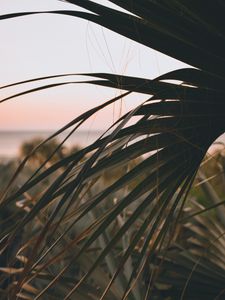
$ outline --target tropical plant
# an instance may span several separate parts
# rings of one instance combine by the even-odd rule
[[[224,261],[224,234],[225,230],[224,207],[220,204],[225,202],[219,195],[224,187],[224,171],[221,175],[221,167],[224,168],[224,161],[221,165],[221,152],[219,151],[205,160],[199,171],[192,189],[192,195],[183,211],[169,247],[161,250],[161,253],[157,253],[155,263],[149,266],[154,273],[158,273],[154,289],[154,294],[160,294],[171,297],[171,299],[223,299],[225,290],[224,287],[225,266]],[[207,178],[204,173],[205,169],[211,176]],[[217,184],[211,184],[216,180]]]
[[[116,262],[102,286],[99,282],[91,283],[99,293],[98,299],[132,299],[132,289],[141,282],[144,266],[153,260],[155,251],[159,252],[175,217],[181,211],[198,169],[209,147],[225,130],[225,108],[224,99],[225,93],[224,20],[225,4],[219,0],[209,2],[176,0],[167,1],[139,0],[109,0],[127,11],[122,12],[88,0],[69,0],[65,2],[85,8],[88,12],[82,12],[74,10],[54,11],[48,13],[78,17],[94,22],[140,43],[186,63],[191,67],[170,72],[152,80],[141,78],[102,73],[84,74],[96,78],[83,82],[125,90],[123,94],[100,105],[79,116],[48,139],[51,139],[64,130],[70,129],[72,133],[94,113],[134,92],[146,94],[146,100],[140,105],[123,116],[102,136],[92,144],[56,162],[46,170],[42,170],[46,162],[15,192],[10,193],[12,183],[23,167],[29,157],[24,160],[2,195],[1,210],[19,199],[34,186],[38,186],[42,180],[56,172],[61,172],[49,186],[31,205],[22,219],[17,219],[1,233],[1,245],[2,253],[14,245],[14,250],[8,261],[9,267],[14,264],[15,254],[25,257],[15,284],[8,294],[11,300],[22,296],[25,289],[34,285],[36,295],[33,299],[59,299],[53,293],[59,281],[64,299],[79,299],[81,289],[86,288],[91,276],[99,266],[103,267],[113,248],[117,246],[135,224],[139,224],[128,245]],[[132,212],[119,229],[112,233],[106,243],[102,243],[95,257],[84,274],[69,281],[68,275],[78,260],[85,257],[98,239],[104,239],[104,235],[112,229],[115,223],[128,210]],[[110,184],[99,191],[96,187],[103,171],[126,165],[131,160],[142,156],[144,153],[146,158]],[[129,278],[118,295],[112,295],[115,281],[125,271],[123,270],[135,253],[135,258]],[[22,230],[26,230],[34,219],[41,220],[39,228],[19,244],[13,243]],[[28,93],[69,83],[62,82],[45,85],[7,97],[2,102]],[[137,178],[144,176],[133,189],[121,194],[117,201],[109,201],[117,193]],[[75,236],[68,239],[71,229],[80,224],[88,214],[92,215],[85,227]],[[0,19],[29,15],[37,12],[27,12],[1,16]],[[43,286],[35,286],[35,278],[43,276]],[[100,214],[92,214],[99,206],[105,208]],[[28,80],[33,82],[47,79],[45,77]],[[90,189],[95,192],[90,197],[85,198]],[[146,287],[146,295],[144,299],[148,299],[148,287]],[[89,300],[95,298],[88,294]],[[66,259],[65,265],[59,264]],[[58,246],[63,240],[63,247]]]

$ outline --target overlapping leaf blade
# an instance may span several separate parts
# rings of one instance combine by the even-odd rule
[[[39,270],[46,270],[55,259],[63,258],[68,248],[81,244],[81,250],[46,285],[35,299],[39,299],[66,273],[73,262],[89,250],[89,248],[105,231],[109,230],[117,216],[133,203],[138,204],[130,217],[99,253],[89,271],[64,294],[66,300],[78,289],[110,252],[114,246],[145,212],[149,212],[151,216],[143,219],[139,230],[121,258],[121,262],[107,288],[102,290],[102,299],[107,296],[108,290],[128,257],[132,256],[143,234],[149,243],[155,239],[154,247],[149,249],[153,251],[159,247],[167,231],[163,223],[169,224],[183,195],[188,188],[209,146],[224,131],[225,107],[224,100],[225,92],[224,21],[219,18],[224,12],[225,8],[221,1],[216,1],[215,5],[210,4],[210,9],[214,10],[213,17],[209,19],[209,9],[206,5],[200,9],[198,3],[183,1],[147,1],[115,0],[111,1],[131,13],[124,13],[87,0],[73,0],[67,1],[89,10],[91,13],[72,11],[53,11],[49,13],[79,17],[96,23],[145,45],[182,61],[198,69],[189,68],[165,74],[154,80],[103,73],[88,74],[100,79],[84,82],[151,95],[143,104],[123,116],[115,125],[114,130],[91,145],[55,164],[41,174],[37,173],[14,194],[6,197],[2,203],[2,208],[16,200],[35,185],[40,184],[43,179],[64,167],[61,176],[54,181],[47,191],[43,193],[30,212],[12,228],[3,234],[3,249],[12,243],[17,234],[36,217],[48,210],[49,206],[54,206],[54,202],[58,203],[56,210],[46,219],[43,227],[35,236],[36,242],[30,246],[30,255],[13,294],[15,296],[23,285],[33,279],[28,273],[40,264]],[[105,209],[104,213],[93,222],[87,224],[76,237],[57,252],[57,245],[89,212],[101,205],[105,205],[112,195],[133,180],[138,178],[142,171],[146,172],[144,178],[125,196],[121,196],[117,205]],[[120,177],[112,184],[95,193],[83,203],[81,195],[88,183],[93,186],[104,170],[108,170],[128,164],[131,159],[139,158],[143,153],[151,156]],[[105,107],[103,105],[68,124],[63,130],[77,123],[84,121],[96,111]],[[148,262],[148,244],[147,242],[138,259],[137,270],[144,259]],[[0,19],[29,15],[33,13],[23,13],[4,16]],[[133,125],[127,124],[134,116],[140,116],[140,120]],[[154,228],[148,236],[144,235],[146,229],[152,225]],[[160,214],[160,202],[165,211],[164,220]],[[180,186],[186,181],[185,189],[179,194]],[[124,289],[125,295],[132,282],[128,282]],[[171,79],[178,80],[177,84],[164,82]],[[177,193],[179,195],[174,203],[172,195]],[[50,237],[51,231],[58,235],[58,238]],[[53,259],[48,257],[49,253],[53,253]],[[135,279],[136,274],[132,274],[131,281]],[[147,192],[150,195],[143,199]],[[155,237],[156,231],[161,232]],[[169,194],[172,188],[174,194]],[[43,246],[37,249],[38,244]],[[108,103],[116,101],[119,97]],[[40,266],[43,259],[44,265]],[[80,200],[80,205],[76,205]]]

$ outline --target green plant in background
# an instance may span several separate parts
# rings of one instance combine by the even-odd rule
[[[82,299],[82,292],[86,292],[83,297],[90,299],[149,299],[156,279],[145,282],[144,268],[154,262],[157,255],[168,243],[168,235],[173,229],[174,220],[182,212],[184,204],[198,169],[209,147],[225,130],[225,109],[224,98],[225,64],[224,49],[225,27],[224,18],[225,6],[222,1],[188,1],[110,0],[128,12],[124,13],[87,0],[66,1],[84,8],[89,12],[79,12],[74,10],[54,11],[50,13],[79,17],[94,22],[147,46],[186,63],[192,67],[164,74],[154,80],[103,73],[86,74],[96,79],[83,81],[87,83],[127,90],[124,94],[114,98],[76,118],[50,138],[69,128],[72,133],[93,114],[107,106],[134,92],[145,94],[147,99],[140,105],[123,116],[102,136],[92,144],[61,159],[45,169],[45,161],[41,166],[16,192],[10,192],[13,180],[6,191],[2,192],[1,211],[19,199],[33,187],[38,188],[43,180],[50,176],[54,178],[46,190],[36,197],[22,219],[18,219],[1,233],[1,245],[2,253],[11,247],[21,231],[29,230],[31,224],[38,221],[36,230],[31,234],[25,234],[20,245],[14,246],[14,253],[25,258],[19,273],[7,292],[7,298],[28,297],[35,299]],[[107,185],[100,186],[101,178],[103,172],[126,166],[135,158],[138,162]],[[89,257],[94,247],[98,247],[86,269],[80,273],[76,271],[77,263]],[[5,101],[20,95],[69,83],[67,82],[42,86],[1,100]],[[107,271],[100,284],[95,272],[100,268]],[[28,12],[2,16],[3,19],[32,14]],[[10,255],[7,264],[13,266],[16,255]],[[15,174],[15,178],[21,171],[27,160],[25,159]],[[119,249],[119,253],[114,260],[111,253]],[[212,191],[208,185],[204,190],[211,195]],[[219,294],[224,287],[219,286],[215,293]],[[129,125],[131,120],[139,118],[133,125]],[[150,267],[150,277],[155,274]],[[35,82],[46,78],[29,80]],[[79,227],[79,232],[72,233]],[[140,159],[145,153],[144,160]]]
[[[73,277],[82,275],[93,261],[101,248],[105,247],[107,243],[110,239],[110,235],[119,229],[132,212],[132,209],[117,218],[112,228],[96,241],[93,246],[85,256],[77,260],[68,277],[58,286],[46,294],[49,297],[55,299],[52,294],[57,294],[58,298],[63,297],[66,290],[70,286]],[[107,258],[105,263],[99,268],[97,268],[93,275],[93,279],[99,286],[103,288],[107,278],[116,266],[116,262],[128,245],[130,240],[131,235],[135,232],[137,225],[135,224],[123,238],[122,242],[117,247],[112,249],[112,253]],[[6,225],[10,226],[12,219],[10,216],[21,218],[25,213],[31,209],[41,189],[45,189],[48,185],[50,181],[43,181],[39,189],[33,188],[29,194],[25,194],[23,199],[17,202],[17,207],[12,206],[11,210],[8,214],[7,219],[8,223]],[[46,153],[51,154],[51,150],[55,150],[59,145],[56,140],[51,143],[46,143],[44,148],[37,150],[21,173],[19,178],[17,178],[17,184],[23,180],[23,176],[26,177],[34,171],[34,166],[38,167],[43,163],[43,159],[46,159]],[[7,296],[12,288],[13,283],[9,280],[22,272],[21,263],[27,260],[26,256],[22,256],[18,254],[16,257],[16,262],[13,268],[1,265],[1,270],[5,276],[2,276],[2,285],[4,289],[3,295]],[[84,218],[83,222],[71,230],[67,238],[62,239],[61,243],[58,245],[58,249],[62,248],[69,241],[77,235],[80,231],[84,230],[86,224],[93,220],[104,211],[105,207],[99,207],[99,208],[87,214]],[[96,194],[96,188],[100,191],[105,187],[110,184],[112,180],[125,173],[125,169],[133,167],[138,163],[134,160],[132,164],[118,168],[111,174],[111,178],[105,171],[98,183],[94,188]],[[127,285],[129,273],[132,269],[132,260],[131,257],[124,270],[124,275],[118,276],[115,286],[111,294],[111,299],[118,299],[123,287]],[[49,275],[43,273],[34,280],[32,286],[28,284],[24,287],[24,292],[17,295],[22,298],[25,297],[29,298],[38,292],[37,287],[44,288],[43,280],[49,280]],[[79,299],[85,299],[87,296],[94,300],[100,293],[91,280],[89,283],[84,285],[79,294]],[[21,238],[31,238],[33,234],[41,229],[41,224],[43,221],[43,217],[34,219],[27,230],[23,231]],[[34,140],[24,142],[20,148],[21,156],[28,154],[25,152],[29,147],[29,154],[41,139],[32,139]],[[114,198],[108,198],[107,206],[109,207],[128,192],[132,187],[128,185],[121,192],[114,195]],[[139,287],[132,292],[131,299],[140,298],[141,292]],[[87,195],[82,198],[84,202],[93,197],[94,193],[92,189],[88,189]],[[63,267],[74,252],[70,252],[67,257],[62,259],[59,266]],[[57,264],[50,267],[51,273],[55,273],[59,270]],[[67,153],[78,151],[79,147],[76,146],[71,149],[65,149]],[[47,162],[51,165],[55,159],[54,157]],[[6,210],[1,217],[2,221],[5,218]],[[79,247],[76,247],[72,250],[79,250]],[[70,213],[73,214],[73,209]]]
[[[155,263],[148,267],[154,272],[158,273],[154,293],[170,297],[170,299],[223,299],[225,291],[224,286],[225,269],[224,252],[225,241],[224,238],[225,231],[224,206],[220,206],[224,203],[224,197],[220,198],[219,195],[224,187],[224,171],[221,175],[221,167],[224,168],[224,160],[221,158],[223,149],[206,160],[200,169],[196,179],[195,185],[192,189],[192,195],[187,204],[180,217],[173,240],[167,249],[163,249],[161,253],[157,253]],[[208,179],[203,175],[204,169],[211,175]],[[216,190],[212,181],[218,176]],[[199,191],[202,192],[200,200],[199,198]],[[204,202],[200,204],[203,198]],[[198,192],[196,193],[196,187]]]

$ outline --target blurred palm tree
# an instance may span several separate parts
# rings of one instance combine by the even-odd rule
[[[44,143],[37,151],[32,152],[37,146],[43,142],[43,138],[36,137],[28,141],[23,142],[21,146],[20,147],[20,156],[23,158],[29,156],[30,152],[33,155],[29,158],[31,159],[33,164],[36,164],[36,167],[43,163],[47,160],[48,165],[46,166],[48,167],[59,159],[63,159],[64,157],[64,147],[59,147],[59,142],[55,139],[50,140],[48,143]],[[49,160],[49,158],[56,148],[58,148],[57,150]]]
[[[65,2],[85,8],[85,12],[73,10],[54,11],[50,13],[79,17],[96,23],[146,46],[154,49],[188,64],[189,68],[181,69],[162,75],[154,80],[111,74],[96,73],[86,74],[95,78],[84,82],[128,91],[79,116],[52,137],[69,128],[74,131],[94,113],[128,95],[134,92],[146,95],[146,101],[120,118],[105,134],[92,144],[56,162],[46,170],[40,169],[15,193],[4,192],[0,208],[3,209],[34,186],[38,186],[44,178],[53,174],[58,170],[63,170],[40,195],[22,220],[18,221],[2,233],[2,251],[7,249],[22,229],[27,227],[36,218],[41,220],[39,229],[25,239],[18,249],[18,253],[25,253],[26,259],[14,287],[10,289],[10,297],[22,296],[28,285],[35,283],[35,278],[44,276],[43,286],[35,286],[34,299],[48,299],[59,281],[62,289],[60,299],[82,299],[80,294],[98,267],[105,268],[105,263],[115,247],[119,245],[126,235],[131,237],[111,267],[103,284],[93,280],[92,284],[98,294],[94,296],[86,292],[86,299],[133,299],[148,299],[148,287],[142,287],[144,265],[152,262],[156,251],[161,249],[175,216],[179,216],[198,169],[209,147],[225,130],[225,50],[225,23],[224,19],[225,5],[221,0],[204,2],[200,1],[110,0],[127,12],[122,12],[88,0],[69,0]],[[70,282],[68,278],[75,262],[87,255],[99,239],[104,239],[88,269]],[[97,188],[103,172],[121,168],[133,159],[140,158],[145,153],[145,158],[113,181],[109,186]],[[119,294],[114,294],[116,279],[126,274],[125,270],[127,265],[131,266],[126,279],[120,287]],[[81,223],[91,213],[90,219],[74,237],[68,239],[70,231]],[[33,14],[28,12],[2,16],[1,19]],[[113,231],[116,221],[124,216],[119,229]],[[127,185],[137,180],[132,190],[123,190]],[[64,83],[44,85],[40,89],[50,88]],[[142,294],[137,297],[133,292],[136,287]],[[64,266],[58,263],[64,258],[68,258]],[[62,247],[58,247],[61,241],[66,239]],[[55,271],[49,269],[59,264]],[[22,169],[26,159],[22,164],[17,173]],[[23,93],[29,93],[36,90],[32,89]],[[68,255],[68,251],[72,251],[74,255]],[[10,100],[14,95],[3,100]],[[47,79],[39,78],[31,81]],[[55,294],[53,299],[59,299]]]

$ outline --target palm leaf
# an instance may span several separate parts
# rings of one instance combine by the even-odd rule
[[[2,242],[2,252],[7,250],[14,242],[19,233],[28,227],[30,223],[44,215],[39,229],[31,236],[25,236],[22,245],[15,246],[19,252],[28,251],[29,255],[22,271],[19,275],[16,286],[12,290],[12,298],[28,283],[34,283],[36,278],[66,256],[68,249],[81,248],[48,281],[34,299],[39,299],[50,292],[63,277],[69,276],[72,265],[89,251],[97,240],[102,240],[106,232],[110,231],[116,220],[127,208],[133,213],[102,247],[89,269],[66,289],[63,295],[64,299],[69,299],[75,292],[80,291],[97,267],[101,267],[105,259],[121,241],[124,235],[140,220],[141,224],[122,255],[106,285],[100,287],[100,299],[106,298],[117,276],[121,274],[128,258],[137,257],[134,271],[120,292],[121,299],[133,296],[128,292],[134,281],[138,279],[143,263],[152,262],[154,252],[160,248],[168,230],[169,226],[187,193],[195,175],[207,150],[216,138],[224,132],[225,126],[224,119],[225,73],[224,40],[225,36],[223,16],[225,8],[224,4],[220,1],[199,7],[199,2],[175,1],[123,1],[115,0],[111,2],[124,8],[128,13],[121,12],[87,0],[72,0],[66,2],[78,5],[90,12],[79,12],[74,10],[46,12],[83,18],[96,23],[138,42],[191,65],[193,67],[167,73],[153,80],[112,74],[95,73],[82,75],[95,77],[84,82],[128,91],[146,94],[146,101],[120,118],[107,132],[94,143],[54,164],[49,168],[41,172],[41,168],[19,189],[13,193],[7,190],[1,203],[1,209],[18,200],[34,186],[41,186],[42,180],[59,170],[60,174],[40,196],[36,197],[29,212],[1,234]],[[102,172],[126,166],[133,159],[139,158],[145,153],[145,160],[122,175],[111,184],[98,190],[97,184],[101,179]],[[52,137],[69,128],[73,132],[95,112],[123,97],[119,96],[75,119]],[[100,206],[103,212],[92,220],[87,221],[78,234],[63,245],[59,246],[86,217]],[[8,100],[40,89],[53,87],[59,84],[54,83],[15,95],[1,101]],[[1,16],[0,20],[23,16],[36,13],[16,13],[9,15]],[[127,194],[123,196],[123,188],[134,181],[138,182]],[[111,198],[120,191],[120,195],[117,204],[112,204]],[[141,250],[135,251],[142,237],[145,242]],[[85,191],[87,184],[93,194],[87,198]],[[19,168],[17,174],[27,162],[27,158]],[[9,259],[9,264],[13,264],[13,254]],[[145,177],[138,183],[140,174]],[[139,120],[129,125],[138,116]],[[170,83],[171,79],[178,82]]]
[[[174,299],[202,299],[223,298],[224,292],[224,284],[225,268],[223,252],[224,252],[224,223],[221,214],[223,207],[218,208],[215,204],[219,204],[220,200],[217,193],[209,181],[202,181],[200,186],[204,194],[205,204],[199,204],[198,200],[192,199],[182,213],[182,223],[180,223],[177,236],[170,245],[169,249],[163,250],[161,254],[157,254],[155,269],[157,269],[156,265],[161,265],[158,274],[156,282],[156,290],[161,291],[165,296],[168,295]],[[201,171],[199,181],[204,175],[202,166]],[[210,207],[206,207],[206,199],[210,203]]]

